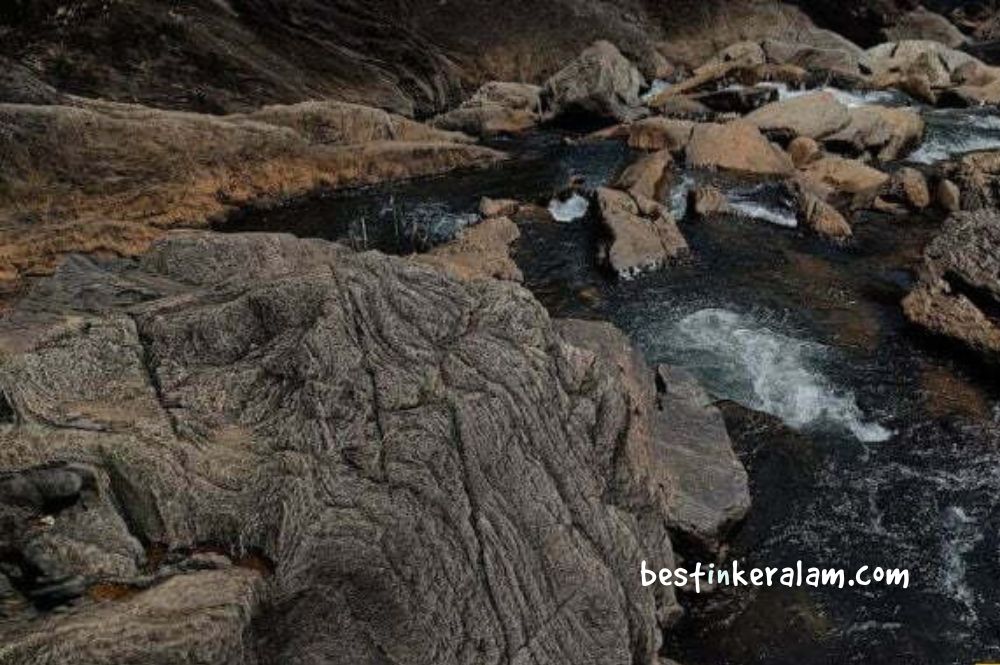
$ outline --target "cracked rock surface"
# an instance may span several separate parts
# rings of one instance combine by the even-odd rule
[[[335,244],[271,234],[217,235],[192,232],[169,235],[140,260],[71,259],[0,320],[0,518],[17,539],[0,543],[0,593],[29,598],[44,583],[72,578],[89,593],[61,613],[19,614],[0,625],[0,663],[321,663],[654,663],[663,628],[679,615],[671,589],[641,586],[637,570],[642,557],[672,564],[670,530],[696,516],[698,535],[712,539],[735,519],[729,503],[677,498],[668,443],[656,434],[673,415],[658,401],[653,373],[610,324],[552,320],[527,291],[512,283],[489,280],[459,282],[426,267],[374,253],[354,254]],[[251,552],[274,566],[185,565],[151,577],[156,548],[174,551],[213,548],[238,559]],[[102,584],[128,590],[103,603],[93,600]]]

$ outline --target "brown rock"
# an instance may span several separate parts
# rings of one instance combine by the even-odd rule
[[[678,120],[657,117],[641,120],[630,125],[628,141],[629,146],[637,149],[658,151],[665,150],[675,153],[684,151],[689,143],[696,123],[684,120]]]
[[[874,78],[903,78],[913,75],[926,76],[930,86],[937,88],[951,86],[951,72],[965,64],[976,60],[973,56],[951,48],[939,42],[924,40],[903,40],[883,43],[865,51],[864,61],[871,71]]]
[[[808,182],[815,186],[828,187],[834,191],[854,195],[875,192],[888,182],[889,176],[882,172],[857,161],[834,156],[825,156],[808,164],[802,171],[802,177]]]
[[[772,39],[768,39],[761,44],[769,63],[784,65],[791,65],[812,71],[833,72],[851,75],[856,75],[860,72],[859,63],[859,49],[824,48],[802,43],[797,43]]]
[[[626,169],[615,183],[615,188],[630,192],[635,199],[641,197],[657,201],[661,200],[666,189],[669,184],[673,160],[668,150],[662,150],[642,157]]]
[[[969,211],[1000,208],[1000,151],[984,151],[965,155],[952,162],[942,165],[942,176],[955,183],[961,194],[960,209]]]
[[[819,197],[807,191],[801,191],[798,196],[799,206],[799,216],[804,225],[820,235],[840,242],[852,236],[852,230],[849,224],[836,208],[826,202]]]
[[[837,132],[847,126],[851,119],[847,108],[842,104],[828,91],[795,97],[767,105],[749,114],[745,119],[769,136],[787,140],[802,136],[815,139],[819,139]]]
[[[931,197],[926,178],[920,171],[906,166],[892,175],[891,188],[899,191],[904,202],[911,208],[917,210],[923,210],[931,204]]]
[[[928,40],[940,43],[951,48],[957,48],[966,43],[967,39],[958,28],[942,15],[929,11],[922,7],[918,8],[902,16],[889,27],[884,30],[884,34],[887,41],[921,40]]]
[[[695,126],[687,151],[687,163],[694,168],[709,168],[764,175],[787,175],[795,168],[789,156],[778,147],[768,141],[753,124],[743,121],[736,121],[726,124],[703,123]]]
[[[950,180],[943,178],[938,183],[936,191],[936,198],[938,205],[946,211],[951,212],[957,212],[961,210],[961,192],[956,184]]]
[[[893,161],[901,158],[918,146],[923,138],[925,127],[924,119],[916,112],[908,109],[889,108],[874,105],[849,109],[850,122],[844,129],[825,138],[823,142],[829,149],[846,152],[855,155],[867,154],[881,162]]]
[[[484,197],[480,200],[479,211],[482,216],[487,218],[492,217],[509,217],[515,215],[521,204],[517,200],[509,199],[493,199],[488,197]]]
[[[642,203],[650,215],[644,217],[636,200],[628,193],[601,187],[597,193],[603,227],[607,237],[601,244],[599,250],[599,261],[621,277],[630,278],[644,271],[656,269],[686,252],[689,247],[666,208],[651,201]]]
[[[500,82],[490,82],[485,84],[469,99],[456,109],[437,116],[430,121],[431,126],[441,129],[462,132],[478,136],[490,136],[498,134],[516,134],[532,128],[539,123],[541,106],[540,87],[522,83]]]
[[[788,147],[788,153],[797,168],[802,168],[819,156],[821,151],[818,143],[812,138],[801,136],[792,140]]]
[[[707,217],[718,214],[724,214],[730,211],[729,203],[725,196],[718,188],[708,185],[703,185],[692,189],[689,193],[689,203],[690,209],[696,217]]]
[[[426,254],[418,255],[415,260],[436,267],[461,280],[488,279],[492,278],[511,281],[522,281],[523,277],[521,272],[510,256],[510,246],[521,236],[516,224],[506,217],[491,217],[462,230],[452,242],[436,247]]]

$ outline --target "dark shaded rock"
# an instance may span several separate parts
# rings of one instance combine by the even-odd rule
[[[693,97],[694,100],[716,112],[745,114],[778,100],[778,90],[773,87],[762,87],[749,87],[731,88],[698,94]]]

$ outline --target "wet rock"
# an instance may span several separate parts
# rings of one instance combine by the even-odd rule
[[[598,262],[620,276],[629,278],[645,271],[658,269],[685,253],[688,247],[674,220],[663,206],[648,200],[637,200],[627,193],[607,188],[600,188],[597,193],[602,225],[605,236],[599,246]]]
[[[436,247],[426,254],[419,255],[415,260],[442,269],[458,279],[467,280],[492,278],[519,282],[524,278],[510,255],[511,245],[521,236],[517,226],[508,217],[490,217],[474,225],[461,230],[453,241]]]
[[[657,368],[658,406],[661,415],[656,432],[657,452],[670,462],[664,467],[671,470],[670,484],[675,488],[669,508],[672,525],[701,548],[717,554],[728,529],[744,518],[751,504],[746,471],[735,455],[721,412],[715,407],[711,398],[697,380],[686,370],[661,364]]]
[[[64,654],[97,653],[108,663],[187,662],[195,663],[428,661],[445,652],[470,665],[540,649],[568,662],[653,664],[664,629],[680,612],[670,588],[643,588],[635,572],[641,558],[674,559],[666,524],[672,524],[669,458],[657,453],[654,376],[620,333],[609,325],[578,323],[575,337],[518,285],[495,280],[457,281],[413,261],[285,235],[182,232],[159,241],[139,260],[73,259],[27,294],[0,322],[0,389],[17,413],[16,424],[0,427],[0,469],[74,459],[106,477],[134,536],[178,552],[208,541],[223,551],[253,552],[275,564],[264,589],[257,573],[237,566],[176,576],[146,589],[35,622],[3,626],[4,659],[12,665],[65,661]],[[74,412],[83,412],[102,429],[72,427]],[[138,288],[145,295],[140,303],[121,296]]]
[[[961,193],[957,185],[950,180],[943,178],[938,182],[936,190],[936,200],[938,205],[947,212],[958,212],[961,208]]]
[[[958,28],[942,15],[929,11],[923,7],[918,7],[913,11],[905,14],[883,31],[887,41],[928,40],[941,43],[950,48],[957,48],[966,43],[967,39]]]
[[[692,189],[689,193],[689,208],[696,217],[702,218],[730,212],[730,205],[724,194],[716,187],[708,185],[703,185]]]
[[[644,119],[632,124],[629,129],[628,142],[629,146],[637,149],[658,151],[666,149],[673,153],[683,152],[689,144],[696,123],[684,120],[677,120],[657,117]]]
[[[686,154],[687,164],[696,168],[700,167],[763,175],[788,175],[794,167],[790,158],[778,147],[767,140],[753,124],[745,121],[735,121],[727,124],[702,123],[695,126]]]
[[[787,151],[797,169],[802,168],[818,157],[821,152],[820,146],[814,139],[807,137],[797,137],[790,142]]]
[[[661,150],[642,157],[628,167],[617,180],[614,186],[618,189],[629,192],[634,198],[646,198],[655,201],[661,201],[670,182],[673,160],[668,150]]]
[[[776,101],[778,97],[778,90],[773,87],[750,87],[728,88],[716,91],[697,94],[692,98],[697,102],[714,111],[722,113],[736,113],[742,115]]]
[[[836,133],[848,125],[851,119],[848,109],[829,92],[821,92],[791,98],[767,105],[746,116],[745,120],[754,125],[768,136],[777,139],[787,141],[797,137],[805,137],[817,139]]]
[[[925,130],[925,123],[920,114],[912,110],[882,107],[873,105],[849,109],[849,124],[842,130],[825,138],[823,142],[829,149],[854,155],[867,155],[881,162],[894,161],[904,157],[922,142]]]
[[[550,78],[545,85],[541,96],[550,116],[555,118],[578,117],[582,116],[619,122],[636,119],[642,116],[640,92],[645,83],[643,77],[632,63],[622,55],[614,45],[606,41],[599,41],[587,49],[575,60]]]
[[[846,240],[852,236],[852,230],[850,225],[837,209],[815,194],[804,188],[797,192],[797,198],[799,212],[798,217],[803,226],[824,237],[838,241]]]
[[[457,108],[435,117],[429,124],[439,129],[460,132],[477,136],[491,136],[499,134],[517,134],[534,127],[541,121],[541,88],[530,84],[506,82],[490,82],[481,87],[472,97],[464,102]]]
[[[903,301],[904,312],[910,321],[934,333],[955,339],[993,362],[1000,360],[1000,268],[1000,222],[995,211],[953,213],[945,223],[940,234],[926,247],[919,283]]]

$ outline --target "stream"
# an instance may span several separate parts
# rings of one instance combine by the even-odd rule
[[[690,368],[721,403],[737,451],[750,472],[753,506],[747,520],[734,534],[729,556],[747,567],[803,564],[852,570],[862,565],[910,569],[910,588],[786,589],[727,590],[682,598],[690,611],[664,645],[665,655],[687,665],[874,663],[966,664],[1000,660],[1000,385],[991,373],[953,347],[926,337],[904,323],[899,303],[913,281],[913,269],[940,222],[920,216],[897,218],[873,214],[856,221],[854,242],[840,248],[797,229],[790,207],[769,183],[731,181],[725,188],[738,214],[679,224],[691,247],[690,260],[628,281],[615,280],[594,267],[594,211],[583,214],[579,201],[555,204],[561,221],[524,222],[514,255],[529,288],[554,316],[610,320],[624,330],[652,363],[665,362]],[[573,143],[556,133],[540,133],[496,144],[514,157],[497,168],[362,190],[321,194],[239,214],[220,227],[227,231],[279,231],[338,240],[358,248],[405,254],[441,242],[474,220],[480,196],[507,197],[547,204],[573,175],[583,175],[586,189],[607,183],[635,156],[621,143]],[[1000,146],[1000,118],[982,111],[927,111],[928,138],[909,161],[926,164],[972,149]],[[684,171],[675,178],[669,204],[683,214],[685,189],[710,175]],[[888,102],[849,95],[857,103]]]

